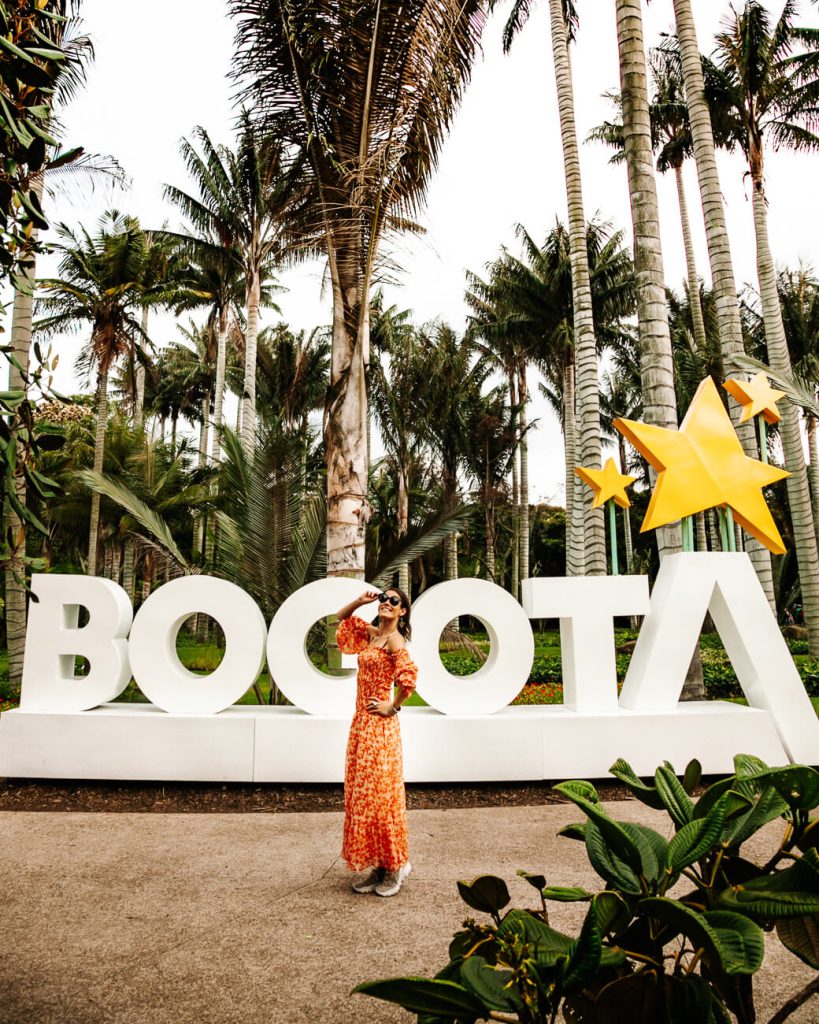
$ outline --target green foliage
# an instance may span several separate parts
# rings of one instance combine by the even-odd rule
[[[544,875],[518,872],[540,893],[540,909],[512,908],[506,883],[488,874],[457,885],[468,907],[490,916],[490,924],[468,918],[449,946],[449,961],[434,979],[401,977],[360,984],[354,991],[396,1003],[419,1015],[419,1024],[500,1019],[532,1024],[555,1020],[559,1011],[574,1024],[656,1024],[724,1024],[734,1015],[743,1024],[754,1020],[753,975],[761,968],[765,954],[764,931],[774,927],[782,943],[804,962],[819,968],[819,854],[815,845],[819,819],[809,815],[819,804],[819,771],[798,765],[772,769],[753,756],[736,755],[735,774],[712,785],[696,801],[692,795],[700,780],[700,764],[692,762],[681,779],[666,761],[648,782],[639,778],[628,763],[621,759],[610,770],[642,803],[671,817],[656,830],[611,818],[591,782],[575,780],[554,787],[582,810],[587,820],[560,833],[583,843],[604,888],[595,893],[579,887],[548,886]],[[742,844],[776,816],[788,823],[780,847],[763,867],[742,856]],[[576,937],[549,926],[548,901],[587,903],[586,917]],[[683,877],[686,885],[681,895],[669,893]]]

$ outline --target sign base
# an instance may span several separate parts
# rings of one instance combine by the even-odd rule
[[[310,715],[294,707],[233,706],[217,714],[171,714],[149,704],[109,703],[87,712],[59,713],[12,710],[0,714],[0,776],[51,779],[300,783],[342,783],[349,720],[346,716]],[[649,775],[666,759],[681,771],[690,759],[698,758],[705,774],[730,773],[735,752],[754,754],[772,765],[789,763],[769,712],[726,702],[684,702],[667,711],[639,711],[619,707],[609,711],[579,712],[562,705],[510,706],[493,715],[443,715],[429,707],[406,707],[400,713],[406,782],[484,782],[604,778],[615,759],[625,757],[639,774]]]

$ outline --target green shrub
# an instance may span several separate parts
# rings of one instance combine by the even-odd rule
[[[490,920],[468,918],[449,946],[449,961],[434,978],[401,977],[363,983],[353,990],[400,1005],[418,1015],[419,1024],[468,1023],[489,1019],[535,1024],[554,1023],[561,1008],[566,1021],[587,1024],[658,1024],[729,1024],[732,1014],[743,1024],[755,1020],[753,977],[764,961],[764,931],[774,928],[784,946],[809,965],[819,969],[819,853],[815,844],[819,820],[808,815],[819,803],[819,773],[806,765],[772,769],[753,756],[737,755],[734,775],[710,785],[696,802],[691,798],[700,781],[700,765],[692,761],[681,780],[667,761],[647,784],[621,759],[610,770],[641,802],[668,815],[657,830],[609,817],[592,783],[574,780],[554,787],[583,811],[586,821],[563,828],[559,834],[583,842],[590,862],[601,881],[599,891],[548,885],[545,875],[519,872],[540,894],[540,910],[511,908],[509,891],[504,880],[490,875],[456,883],[464,903]],[[780,848],[762,868],[742,856],[742,845],[764,825],[779,817],[787,824]],[[586,917],[578,935],[565,934],[549,926],[548,901],[586,903]],[[667,894],[684,878],[685,893],[674,899]]]

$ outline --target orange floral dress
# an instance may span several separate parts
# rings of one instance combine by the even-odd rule
[[[394,653],[371,645],[367,623],[354,615],[341,621],[336,634],[337,645],[344,654],[359,654],[356,705],[347,745],[345,775],[345,813],[342,856],[350,869],[359,872],[376,866],[394,872],[408,861],[408,838],[401,738],[398,716],[379,716],[366,710],[369,699],[391,700],[393,682],[407,691],[414,691],[418,669],[405,648]]]

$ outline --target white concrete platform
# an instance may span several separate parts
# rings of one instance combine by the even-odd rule
[[[145,704],[111,703],[89,711],[57,714],[16,709],[0,714],[0,776],[10,777],[173,781],[290,782],[342,782],[349,717],[309,715],[294,707],[235,706],[215,715],[176,715]],[[667,711],[638,711],[621,708],[598,712],[578,712],[563,706],[511,706],[493,715],[443,715],[428,707],[407,707],[400,713],[406,782],[517,781],[579,777],[602,778],[617,757],[626,757],[638,773],[649,774],[667,758],[681,771],[689,759],[698,757],[705,773],[731,772],[735,752],[754,754],[775,765],[789,762],[769,712],[725,702],[692,702]]]

